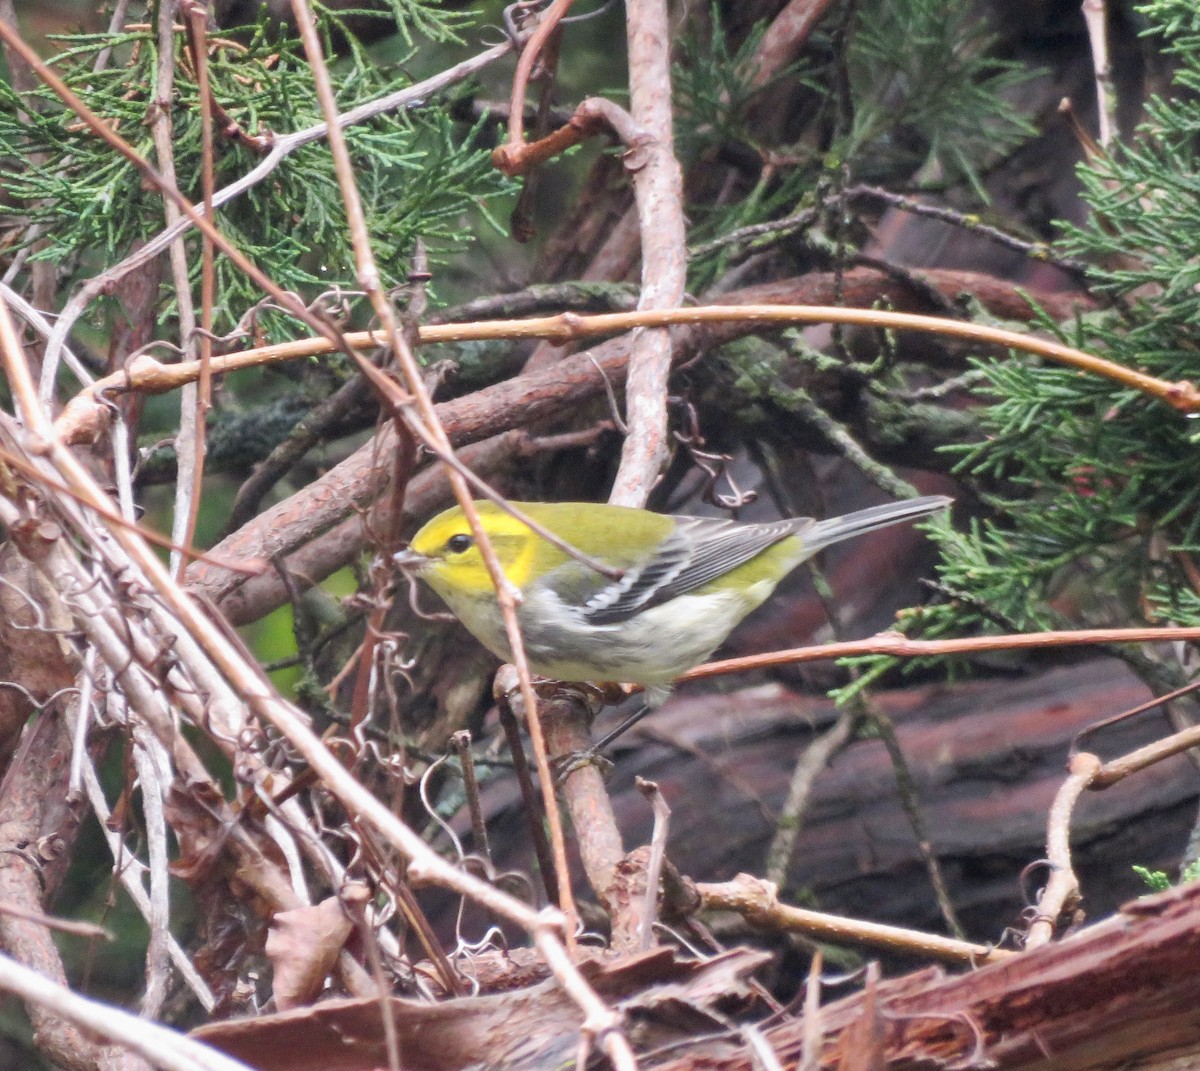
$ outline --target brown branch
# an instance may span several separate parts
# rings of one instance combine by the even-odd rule
[[[157,49],[155,68],[154,100],[160,104],[150,110],[150,125],[158,171],[165,183],[174,188],[177,184],[174,149],[173,109],[168,104],[175,99],[175,3],[163,3],[158,8],[155,26]],[[190,384],[183,389],[179,402],[179,423],[174,439],[177,465],[171,532],[173,541],[186,546],[195,508],[195,474],[198,461],[196,446],[203,441],[196,429],[198,388]],[[180,239],[169,243],[168,254],[178,315],[180,356],[194,357],[197,344],[195,311],[185,242]],[[53,334],[47,348],[47,359],[42,371],[40,394],[43,405],[51,413],[57,377]],[[164,192],[162,199],[164,217],[169,229],[182,218],[180,206]],[[172,572],[180,576],[187,564],[179,552],[173,551],[170,558]],[[130,351],[114,355],[113,368],[120,369]]]
[[[771,78],[800,54],[815,27],[829,6],[831,0],[791,0],[773,19],[758,46],[752,66],[754,72],[752,84],[757,87],[765,85]]]
[[[686,232],[683,217],[682,172],[674,153],[669,21],[666,0],[625,0],[631,117],[649,140],[632,150],[625,163],[632,177],[641,244],[641,286],[638,310],[674,310],[682,303],[686,281]],[[643,507],[667,457],[667,387],[672,358],[672,341],[669,331],[658,329],[635,334],[627,379],[625,419],[628,429],[609,503]]]
[[[3,818],[0,824],[0,899],[30,912],[41,912],[61,880],[79,824],[79,816],[66,802],[72,740],[60,711],[45,710],[31,722],[16,759],[0,788]],[[101,1048],[58,1016],[32,1001],[26,1005],[34,1028],[34,1044],[54,1062],[77,1071],[91,1071],[100,1061]],[[66,982],[65,970],[48,927],[41,923],[4,914],[0,919],[0,941],[10,957],[63,986]]]
[[[772,931],[796,933],[831,943],[861,945],[946,962],[976,966],[1013,957],[1016,953],[956,939],[875,923],[861,921],[794,907],[779,902],[776,884],[745,874],[740,874],[731,881],[720,883],[696,883],[703,911],[734,911],[755,926]]]
[[[543,47],[571,6],[574,0],[554,0],[541,15],[540,21],[521,53],[515,72],[509,107],[509,129],[508,146],[524,147],[523,125],[524,121],[525,92],[536,60]]]
[[[571,314],[522,320],[485,321],[469,324],[431,325],[420,329],[421,344],[502,339],[548,339],[560,344],[601,335],[651,327],[727,325],[736,326],[736,334],[750,334],[758,324],[836,323],[892,330],[914,330],[986,345],[1016,349],[1106,378],[1157,399],[1184,414],[1200,413],[1200,390],[1190,381],[1169,382],[1056,342],[987,325],[887,310],[795,305],[716,305],[674,309],[588,315]],[[60,431],[70,443],[85,441],[95,434],[103,414],[95,395],[132,388],[148,394],[165,393],[199,377],[199,361],[165,365],[144,354],[133,361],[125,371],[105,377],[72,400],[59,420]],[[335,349],[327,342],[306,340],[245,351],[212,360],[214,375],[320,354]],[[347,334],[346,342],[357,349],[375,348],[383,342],[378,332],[359,332]]]
[[[548,135],[530,143],[507,142],[493,150],[491,159],[494,166],[509,178],[525,175],[574,146],[582,143],[608,129],[628,144],[637,132],[632,129],[632,120],[617,106],[602,98],[587,98],[579,104],[566,123]]]
[[[1080,753],[1072,758],[1068,777],[1057,793],[1049,813],[1047,825],[1047,859],[1050,869],[1050,876],[1037,902],[1036,915],[1025,938],[1025,949],[1032,950],[1050,941],[1059,917],[1073,909],[1079,898],[1079,883],[1071,864],[1070,841],[1071,816],[1077,800],[1101,768],[1101,762],[1094,754]]]
[[[881,633],[863,640],[804,647],[713,662],[697,667],[679,678],[680,682],[705,679],[735,673],[804,662],[882,654],[898,657],[932,657],[1006,650],[1037,649],[1071,646],[1093,646],[1118,643],[1144,643],[1200,640],[1200,627],[1160,627],[1156,628],[1122,628],[1061,631],[941,640],[912,640],[899,633]]]
[[[418,337],[422,345],[446,342],[533,338],[542,338],[561,343],[653,325],[674,324],[691,326],[702,334],[681,332],[675,339],[677,364],[703,346],[752,333],[760,323],[858,323],[885,328],[910,328],[1028,351],[1067,363],[1077,356],[1093,364],[1088,369],[1118,380],[1132,373],[1126,368],[1032,336],[934,317],[823,305],[834,297],[833,275],[814,274],[728,294],[723,305],[674,310],[588,315],[566,313],[549,317],[421,326]],[[56,422],[57,431],[70,445],[95,439],[107,418],[106,395],[130,390],[159,395],[198,379],[199,361],[165,364],[143,353],[122,370],[95,382],[71,399]],[[920,277],[947,295],[970,291],[989,311],[1002,318],[1028,318],[1037,309],[1010,284],[977,273],[931,270],[920,272]],[[213,375],[335,352],[339,348],[324,337],[264,346],[212,359]],[[843,288],[851,304],[868,304],[882,299],[903,306],[913,297],[883,272],[860,268],[844,275]],[[1200,405],[1200,394],[1189,384],[1169,384],[1150,379],[1157,393],[1186,412],[1193,411],[1177,401]],[[380,332],[346,333],[345,342],[356,349],[374,349],[387,343]],[[1081,305],[1074,299],[1052,305],[1048,311],[1066,316]],[[566,361],[555,364],[556,371],[579,363]]]
[[[1179,754],[1200,745],[1200,725],[1179,731],[1164,739],[1145,746],[1116,759],[1107,762],[1096,772],[1087,785],[1088,789],[1101,790],[1110,787],[1132,774],[1174,755]]]
[[[656,917],[670,825],[671,810],[657,783],[640,777],[635,777],[635,785],[651,805],[654,821],[648,859],[645,869],[645,898],[641,918],[642,929],[638,946],[643,950],[649,949],[653,943],[653,925]]]
[[[194,542],[202,492],[206,449],[207,416],[212,404],[212,335],[215,294],[215,272],[213,240],[206,234],[202,237],[201,258],[201,316],[199,328],[199,371],[193,419],[193,455],[189,501],[181,542],[189,546]],[[203,0],[182,0],[180,7],[186,21],[195,69],[200,105],[201,180],[204,215],[214,221],[213,198],[215,193],[212,99],[208,66],[207,28],[209,11]],[[184,562],[179,558],[176,569],[177,577],[182,577]]]
[[[623,886],[619,879],[619,868],[624,855],[624,848],[601,773],[595,765],[586,763],[568,773],[562,782],[562,793],[571,819],[584,872],[592,889],[613,921],[613,946],[630,952],[637,948],[637,931],[629,927],[628,900],[622,894]],[[586,751],[592,744],[587,728],[588,717],[580,702],[564,689],[564,694],[545,699],[538,708],[549,758],[554,762]],[[497,689],[508,694],[509,705],[515,708],[514,679],[502,669],[496,680]]]

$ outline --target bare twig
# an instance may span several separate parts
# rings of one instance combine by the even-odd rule
[[[1049,243],[1024,240],[997,227],[982,222],[978,216],[923,201],[879,187],[859,183],[844,190],[846,200],[873,200],[908,213],[938,220],[982,236],[1003,247],[1016,251],[1033,260],[1049,262],[1074,275],[1082,277],[1088,273],[1089,266],[1085,261],[1059,256]]]
[[[547,41],[557,28],[574,0],[554,0],[541,14],[539,23],[522,50],[514,77],[510,98],[508,144],[514,146],[524,146],[524,126],[525,92],[536,61]]]
[[[713,662],[697,667],[681,677],[679,681],[689,681],[794,663],[881,654],[903,657],[924,657],[966,654],[1003,650],[1037,649],[1068,646],[1092,646],[1117,643],[1145,643],[1200,640],[1200,627],[1162,627],[1073,630],[944,640],[912,640],[899,633],[881,633],[867,639],[792,649]]]
[[[689,260],[705,256],[729,246],[750,242],[763,237],[781,238],[798,230],[802,230],[811,226],[821,213],[818,208],[809,208],[787,217],[741,227],[696,246],[690,247],[688,251]]]
[[[172,779],[170,760],[164,747],[145,726],[134,726],[134,760],[141,792],[145,822],[150,889],[148,922],[150,933],[146,957],[146,985],[141,1004],[142,1016],[151,1019],[159,1018],[167,996],[170,922],[167,830],[164,801]]]
[[[102,926],[86,921],[63,919],[5,902],[0,902],[0,914],[34,923],[56,932],[92,940],[115,941],[116,935]]]
[[[494,686],[494,693],[497,700],[500,723],[508,744],[515,775],[521,796],[540,875],[548,898],[552,902],[557,903],[559,899],[555,869],[542,818],[542,808],[534,787],[520,733],[520,726],[507,694],[502,685],[502,675],[498,674]]]
[[[110,1040],[142,1056],[152,1065],[167,1071],[253,1071],[245,1065],[198,1041],[109,1005],[83,997],[0,954],[0,989],[10,992],[91,1034]]]
[[[1047,859],[1050,869],[1050,878],[1038,899],[1036,916],[1025,937],[1024,946],[1027,951],[1051,941],[1058,918],[1079,899],[1079,882],[1072,868],[1069,837],[1072,812],[1079,797],[1102,767],[1099,758],[1089,753],[1080,753],[1072,757],[1069,775],[1060,788],[1050,809],[1047,827]]]
[[[657,913],[657,906],[669,832],[671,811],[657,783],[638,777],[634,780],[637,787],[650,802],[654,820],[650,848],[650,856],[646,868],[646,901],[643,907],[641,946],[643,950],[650,948],[653,941],[653,926]]]
[[[186,514],[182,525],[177,525],[177,541],[185,545],[193,544],[198,521],[206,451],[206,421],[212,402],[212,335],[215,293],[214,247],[211,235],[202,236],[201,260],[201,316],[198,342],[200,367],[192,419],[191,469]],[[181,0],[180,7],[186,21],[195,68],[200,107],[200,138],[203,211],[207,219],[214,221],[213,101],[209,82],[207,29],[209,12],[203,0]],[[183,561],[174,562],[176,577],[182,577]],[[174,4],[164,4],[169,10]]]
[[[459,759],[472,827],[475,851],[490,863],[491,853],[486,824],[480,799],[479,788],[473,757],[470,750],[471,738],[469,731],[463,730],[452,734],[451,744]]]
[[[823,1034],[820,1011],[821,989],[821,975],[823,964],[823,952],[818,946],[813,952],[806,983],[803,1013],[803,1053],[795,1071],[817,1071]]]
[[[726,323],[838,323],[896,330],[909,329],[1023,351],[1106,378],[1153,397],[1184,414],[1200,413],[1200,389],[1188,381],[1168,382],[1051,340],[981,324],[878,309],[858,309],[821,306],[748,304],[707,306],[592,315],[567,313],[552,317],[424,326],[420,331],[420,343],[501,339],[544,338],[560,343],[642,327]],[[134,389],[150,394],[165,393],[199,377],[199,362],[192,361],[166,365],[144,354],[133,361],[125,372],[103,378],[72,400],[59,418],[59,429],[69,443],[87,440],[104,417],[96,397],[104,392]],[[331,352],[339,346],[328,339],[313,339],[255,349],[212,359],[213,375]],[[378,347],[386,341],[379,332],[347,333],[345,342],[359,349]]]
[[[666,0],[626,0],[626,17],[630,88],[630,109],[633,121],[651,140],[625,165],[631,169],[641,242],[642,264],[639,310],[675,309],[682,303],[686,281],[686,234],[683,217],[682,173],[674,153],[672,102],[670,75],[670,32]],[[614,504],[643,507],[667,455],[667,383],[672,357],[670,332],[662,329],[650,329],[635,337],[626,390],[626,423],[629,429],[609,501]]]
[[[1121,757],[1105,763],[1088,782],[1088,789],[1099,790],[1108,788],[1132,774],[1173,756],[1200,745],[1200,725],[1175,732],[1170,736],[1135,750]]]
[[[783,885],[801,828],[802,819],[817,776],[827,767],[833,756],[846,746],[860,720],[858,712],[848,705],[840,710],[836,721],[831,728],[808,744],[794,767],[767,854],[764,868],[767,879],[777,885]]]
[[[1093,62],[1096,91],[1099,138],[1099,146],[1105,150],[1109,148],[1116,133],[1116,93],[1112,78],[1108,41],[1108,17],[1106,0],[1083,0],[1081,7],[1086,26]]]
[[[157,58],[155,80],[155,99],[164,104],[151,110],[151,129],[159,171],[164,182],[174,187],[177,183],[174,155],[172,110],[168,103],[174,99],[175,57],[174,2],[165,2],[159,5],[157,24]],[[179,429],[175,438],[177,473],[172,524],[172,542],[180,547],[189,545],[193,505],[193,487],[197,474],[197,443],[202,449],[203,441],[196,429],[198,387],[190,381],[181,392]],[[169,256],[180,330],[180,345],[187,356],[194,356],[197,341],[195,314],[186,249],[181,238],[169,244]],[[48,343],[40,387],[41,402],[50,412],[55,383],[58,340],[66,340],[61,317]],[[163,209],[168,229],[182,219],[181,207],[170,197],[163,195]],[[187,563],[179,550],[171,550],[171,571],[178,577]],[[198,378],[202,377],[208,365],[202,360],[198,365]]]
[[[813,938],[839,944],[859,944],[952,963],[976,965],[1012,957],[1015,953],[987,946],[901,928],[840,917],[780,904],[775,884],[746,874],[740,874],[731,881],[720,883],[696,883],[701,899],[701,910],[727,910],[739,914],[752,924],[774,931],[800,933]]]
[[[19,293],[6,283],[0,283],[0,294],[9,304],[13,312],[23,320],[43,338],[48,340],[53,332],[53,328],[42,312],[32,305]],[[84,387],[95,382],[95,378],[70,348],[63,346],[61,350],[63,362]]]

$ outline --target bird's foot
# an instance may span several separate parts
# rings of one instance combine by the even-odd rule
[[[566,698],[577,700],[593,719],[605,705],[613,705],[623,700],[626,694],[620,685],[602,683],[580,682],[565,682],[544,678],[534,678],[533,683],[534,690],[539,699],[552,700]]]
[[[556,785],[562,785],[572,773],[588,766],[595,766],[605,780],[609,777],[613,769],[613,762],[600,753],[599,749],[594,747],[586,750],[569,752],[551,760],[551,765]]]

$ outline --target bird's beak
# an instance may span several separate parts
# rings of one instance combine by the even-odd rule
[[[409,548],[405,548],[393,555],[392,560],[397,567],[404,570],[418,570],[430,561],[428,557]]]

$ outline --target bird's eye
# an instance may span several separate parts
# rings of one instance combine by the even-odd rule
[[[470,535],[464,534],[456,534],[448,539],[446,546],[452,553],[462,553],[469,549],[474,544],[474,540]]]

